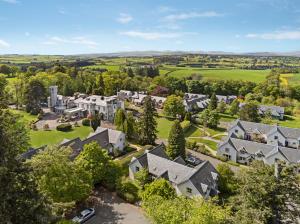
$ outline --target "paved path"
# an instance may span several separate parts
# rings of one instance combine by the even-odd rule
[[[187,149],[187,152],[200,159],[201,160],[206,160],[210,162],[211,162],[212,165],[216,168],[218,164],[223,163],[225,163],[221,161],[215,158],[202,154],[201,153],[190,150]],[[233,172],[237,173],[238,172],[240,168],[236,166],[231,165],[227,163],[225,164],[228,164],[229,165]]]
[[[144,213],[141,208],[128,203],[116,196],[116,193],[113,193],[101,187],[96,191],[94,193],[91,197],[89,201],[91,201],[96,212],[96,215],[85,223],[88,224],[150,224],[149,220],[146,218]]]

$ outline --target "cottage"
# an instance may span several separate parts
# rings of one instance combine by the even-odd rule
[[[259,105],[258,108],[258,112],[260,116],[265,116],[269,112],[273,119],[282,120],[283,120],[285,111],[284,108],[284,107],[268,105]],[[241,103],[240,106],[240,108],[244,106],[245,104],[246,103]]]
[[[251,122],[236,120],[231,126],[228,130],[228,135],[247,140],[252,141],[259,141],[267,144],[293,148],[299,149],[300,145],[300,129],[283,127],[276,125],[270,125]]]
[[[208,161],[204,161],[195,167],[190,167],[186,165],[184,160],[180,156],[173,161],[169,159],[164,150],[165,146],[162,144],[149,151],[146,151],[143,155],[137,158],[132,158],[131,162],[129,165],[129,175],[131,179],[134,179],[134,174],[144,168],[148,170],[150,175],[154,178],[164,178],[168,180],[172,185],[175,189],[178,195],[183,195],[188,197],[199,196],[205,198],[218,194],[217,185],[218,178],[218,174],[216,170]]]
[[[225,157],[229,160],[240,163],[244,164],[248,164],[254,160],[260,160],[267,164],[271,165],[275,163],[277,160],[284,161],[290,164],[296,163],[300,163],[300,150],[284,147],[266,144],[257,142],[234,138],[229,137],[221,143],[218,148],[217,155]]]

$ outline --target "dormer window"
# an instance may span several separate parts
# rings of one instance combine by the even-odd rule
[[[277,140],[278,140],[278,136],[274,136],[274,139]]]

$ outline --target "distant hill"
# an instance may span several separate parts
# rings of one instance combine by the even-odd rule
[[[144,57],[170,55],[178,55],[195,54],[199,54],[218,55],[231,55],[252,56],[270,56],[287,56],[300,57],[300,51],[288,52],[253,52],[237,53],[233,52],[215,51],[129,51],[127,52],[105,53],[85,54],[75,55],[73,56],[98,57]]]

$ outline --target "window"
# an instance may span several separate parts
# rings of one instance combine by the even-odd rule
[[[192,193],[192,189],[188,187],[186,189],[187,193]]]
[[[225,148],[225,152],[229,152],[229,148]]]
[[[135,168],[135,169],[137,173],[140,169],[137,165]]]
[[[239,130],[235,129],[235,133],[238,133],[238,131]]]
[[[277,140],[278,138],[278,136],[274,136],[274,139]]]

